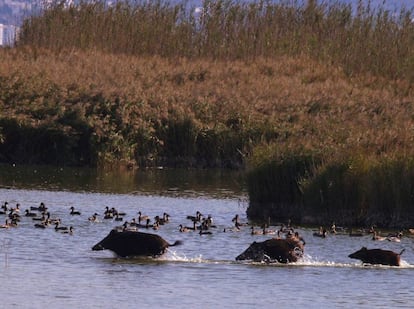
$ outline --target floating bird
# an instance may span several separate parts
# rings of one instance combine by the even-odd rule
[[[4,213],[2,214],[5,214],[7,212],[8,208],[8,202],[7,201],[5,202],[4,203],[1,207],[2,210],[3,208]]]
[[[403,235],[403,234],[400,230],[400,232],[393,234],[389,234],[386,239],[389,241],[396,242],[401,242],[401,239]]]
[[[73,235],[73,226],[70,226],[68,230],[65,230],[61,231],[61,233],[66,234]]]
[[[0,225],[0,228],[4,229],[9,228],[11,227],[9,223],[9,221],[7,218],[5,221],[5,224]]]
[[[201,230],[200,229],[199,235],[212,235],[213,233],[211,231]]]
[[[34,226],[37,228],[45,229],[48,225],[47,222],[42,222],[40,223],[36,223]]]
[[[29,208],[28,210],[27,208],[25,211],[25,216],[28,217],[37,217],[37,213],[30,212]]]
[[[21,204],[17,203],[15,208],[10,209],[14,212],[20,212],[20,205]]]
[[[68,229],[68,227],[64,226],[60,226],[60,222],[59,221],[55,223],[55,231],[67,231]]]
[[[278,233],[275,230],[267,229],[267,225],[265,224],[263,224],[263,235],[275,235]]]
[[[141,224],[141,221],[147,221],[149,218],[150,217],[146,215],[142,215],[141,211],[139,211],[138,214],[139,215],[138,218],[138,224]]]
[[[179,232],[188,232],[192,230],[188,228],[183,226],[181,223],[179,226]]]
[[[70,211],[70,215],[80,215],[82,214],[78,211],[75,211],[75,209],[72,205],[72,207],[70,207],[71,213]]]
[[[320,227],[319,230],[319,232],[315,232],[314,231],[313,236],[317,237],[326,238],[327,234],[327,230],[324,228]]]
[[[385,237],[381,236],[375,231],[373,231],[373,235],[372,240],[377,241],[382,241],[388,239]]]
[[[34,210],[42,212],[44,212],[48,209],[47,208],[43,202],[42,201],[38,207],[31,206],[30,209],[30,210]]]
[[[118,214],[117,213],[114,219],[116,221],[123,221],[123,217]]]
[[[201,222],[201,220],[203,216],[201,213],[202,212],[196,211],[196,216],[187,216],[186,218],[193,221],[194,222]]]
[[[93,213],[95,214],[88,218],[88,221],[93,222],[98,222],[98,218],[96,217],[100,215],[98,213]]]

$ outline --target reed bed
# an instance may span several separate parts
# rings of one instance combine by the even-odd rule
[[[227,0],[211,0],[203,1],[202,7],[192,7],[187,1],[174,4],[161,0],[151,1],[118,1],[111,5],[99,1],[82,1],[78,4],[68,6],[61,1],[53,2],[38,14],[34,14],[24,21],[17,44],[48,48],[57,52],[74,48],[82,50],[94,49],[105,52],[144,56],[149,55],[158,55],[164,57],[179,57],[221,59],[255,59],[259,57],[273,57],[282,55],[299,56],[305,55],[322,62],[338,64],[348,76],[367,72],[393,79],[404,79],[412,81],[414,77],[414,29],[412,11],[408,9],[392,12],[381,7],[373,7],[369,1],[360,1],[357,8],[337,2],[312,0],[304,1],[287,0],[275,1],[265,0],[248,2]]]
[[[255,193],[249,194],[250,204],[247,213],[253,219],[260,222],[271,220],[275,222],[284,222],[291,220],[299,224],[323,225],[327,228],[333,223],[348,227],[356,226],[363,227],[410,228],[413,224],[414,216],[413,157],[362,156],[356,155],[340,159],[336,158],[319,162],[316,157],[309,157],[303,162],[303,155],[291,156],[287,163],[281,160],[265,164],[251,171],[248,178],[251,183],[248,187]],[[266,192],[274,195],[266,195]]]
[[[141,2],[118,2],[111,6],[102,1],[85,2],[76,5],[52,4],[38,14],[26,19],[14,48],[0,49],[0,160],[49,164],[107,166],[120,164],[129,167],[151,165],[248,168],[247,179],[250,202],[248,214],[254,220],[279,220],[292,219],[298,222],[323,224],[333,220],[347,224],[409,225],[413,220],[414,107],[413,102],[414,31],[411,11],[392,12],[361,4],[356,8],[336,3],[309,1],[304,4],[293,1],[243,3],[230,1],[205,1],[198,10],[184,2],[173,6],[162,1]]]

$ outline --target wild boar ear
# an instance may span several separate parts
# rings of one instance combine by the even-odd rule
[[[366,251],[368,249],[365,247],[363,247],[360,249]]]
[[[256,241],[254,241],[253,244],[256,244]]]

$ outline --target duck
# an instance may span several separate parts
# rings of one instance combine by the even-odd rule
[[[267,225],[265,224],[263,224],[263,235],[276,235],[276,231],[274,230],[267,229]]]
[[[156,222],[152,225],[152,229],[155,230],[159,230],[160,226],[158,222]]]
[[[206,230],[200,230],[199,235],[211,235],[214,234],[210,231]]]
[[[54,223],[59,222],[60,224],[61,220],[60,218],[51,218],[50,216],[50,212],[47,212],[46,215],[46,221],[50,224],[56,224]]]
[[[20,221],[20,216],[19,214],[14,212],[11,210],[9,210],[9,216],[8,214],[9,219],[16,221]]]
[[[113,211],[108,208],[110,207],[106,206],[105,208],[104,215],[104,219],[112,219],[114,216]]]
[[[194,222],[201,222],[203,216],[200,211],[196,211],[196,215],[194,216],[190,216],[189,214],[186,218],[193,221]]]
[[[184,227],[181,223],[179,226],[179,232],[187,232],[191,231],[188,227]]]
[[[21,204],[17,203],[15,208],[12,208],[11,210],[16,213],[19,213],[20,211],[20,205]]]
[[[138,229],[136,225],[132,225],[127,221],[125,221],[121,228],[122,231],[134,231],[134,232],[138,231]]]
[[[327,234],[327,230],[324,228],[320,227],[319,230],[319,232],[315,232],[314,231],[313,236],[317,237],[326,238]]]
[[[161,225],[163,225],[169,222],[170,218],[170,215],[168,213],[164,212],[162,218],[159,217],[161,216],[156,216],[155,219],[155,221],[159,223]]]
[[[237,223],[239,219],[239,215],[237,214],[232,218],[232,222]]]
[[[207,215],[209,216],[207,218],[203,220],[203,224],[204,224],[209,228],[216,228],[217,226],[213,224],[213,219],[211,215]]]
[[[44,212],[48,209],[47,208],[43,202],[42,201],[38,207],[32,206],[31,205],[30,210],[34,210],[42,212]]]
[[[97,222],[99,221],[97,217],[98,216],[100,215],[98,213],[94,213],[91,217],[88,218],[88,221],[93,222]]]
[[[70,211],[71,209],[70,215],[80,215],[82,214],[78,211],[75,211],[75,209],[72,205],[70,208]]]
[[[390,234],[385,238],[389,241],[396,242],[401,242],[401,239],[403,235],[403,234],[400,230],[400,232],[392,234]]]
[[[118,214],[117,213],[114,219],[116,221],[123,221],[123,217]]]
[[[27,208],[25,211],[25,216],[28,217],[37,217],[37,213],[30,212],[29,208],[28,210]]]
[[[197,224],[194,220],[193,225],[192,227],[188,226],[183,226],[181,223],[179,226],[181,230],[182,227],[183,231],[187,232],[188,231],[194,231],[198,229],[199,228],[195,225]]]
[[[138,218],[138,224],[141,224],[141,221],[147,221],[149,218],[150,217],[146,215],[142,215],[141,211],[139,211],[138,214],[139,215]]]
[[[70,226],[69,229],[65,230],[60,231],[62,232],[60,233],[65,234],[73,235],[73,226]]]
[[[111,212],[113,216],[115,216],[119,213],[118,212],[113,206],[109,211],[110,211],[110,214]]]
[[[242,230],[239,227],[235,226],[231,227],[227,227],[226,229],[226,226],[223,230],[224,234],[226,232],[239,232]]]
[[[68,227],[64,226],[60,226],[60,222],[58,221],[59,222],[55,222],[55,231],[64,231],[68,230]]]
[[[139,228],[145,228],[147,229],[153,226],[150,223],[150,222],[151,221],[149,217],[147,220],[146,218],[146,223],[144,224],[140,223],[136,223],[136,225],[135,226]]]
[[[203,230],[209,230],[210,226],[209,227],[208,221],[204,220],[203,220],[200,226],[196,227],[196,229]]]
[[[381,236],[375,231],[373,231],[373,235],[372,240],[377,241],[382,241],[388,239],[385,237]]]
[[[8,202],[7,201],[5,202],[4,203],[1,207],[2,210],[3,208],[4,213],[2,214],[4,214],[7,212],[8,208]]]
[[[38,223],[34,224],[34,227],[37,228],[45,229],[48,225],[48,223],[44,221],[40,222],[42,223]]]
[[[5,224],[0,225],[0,228],[5,229],[10,228],[11,227],[9,223],[9,221],[7,218],[5,221]]]
[[[17,227],[18,225],[18,220],[14,219],[12,219],[9,224],[11,228],[12,227]]]
[[[138,225],[135,218],[132,218],[131,222],[129,222],[129,226],[133,227],[137,227]]]
[[[154,217],[154,223],[155,221],[154,225],[164,225],[165,223],[165,222],[162,217],[161,219],[160,216],[159,217],[158,215]]]
[[[237,213],[234,218],[233,216],[232,223],[233,221],[235,226],[237,229],[241,229],[239,228],[241,227],[249,224],[245,223],[241,223],[239,220],[239,216]]]
[[[108,220],[109,219],[113,219],[114,217],[113,213],[111,212],[107,212],[109,213],[105,213],[103,219]]]
[[[337,234],[336,226],[335,222],[333,222],[330,228],[330,233],[333,234]]]

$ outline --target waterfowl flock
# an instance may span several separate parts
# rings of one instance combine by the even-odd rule
[[[207,215],[203,215],[200,211],[196,211],[196,213],[185,216],[182,222],[177,225],[178,232],[183,233],[191,233],[202,236],[210,236],[217,233],[238,232],[244,230],[249,231],[252,236],[258,235],[269,236],[273,239],[291,239],[295,241],[299,241],[304,245],[305,241],[296,228],[292,227],[290,219],[286,224],[279,222],[280,228],[271,228],[270,223],[270,217],[266,222],[256,226],[248,222],[242,222],[238,213],[230,220],[227,226],[218,228],[211,214]],[[13,208],[7,201],[0,206],[0,216],[4,216],[4,224],[0,224],[0,229],[17,228],[22,220],[28,222],[33,221],[33,227],[37,229],[46,229],[50,228],[59,233],[73,235],[75,230],[74,226],[62,223],[62,218],[56,217],[52,217],[51,213],[45,203],[41,202],[36,208],[32,206],[23,210],[18,202]],[[132,217],[128,217],[126,213],[115,208],[106,206],[101,214],[97,212],[92,213],[85,219],[92,224],[107,221],[118,222],[123,223],[112,228],[119,232],[146,232],[153,233],[163,228],[164,225],[171,224],[171,217],[166,211],[159,215],[151,216],[144,214],[140,211],[134,211]],[[334,222],[327,228],[322,226],[311,234],[315,237],[322,238],[334,237],[336,235],[348,235],[351,237],[358,237],[372,235],[372,241],[381,241],[400,242],[403,236],[403,232],[399,231],[383,235],[373,227],[369,229],[354,230],[350,228],[337,227]],[[68,209],[68,217],[75,216],[82,220],[82,213],[73,206]]]
[[[5,223],[0,226],[3,229],[13,227],[18,227],[21,220],[32,220],[34,228],[41,229],[45,229],[49,227],[54,227],[54,230],[58,232],[72,234],[74,233],[74,227],[63,225],[62,218],[56,217],[52,217],[48,208],[43,201],[37,207],[33,206],[26,209],[20,215],[20,204],[16,204],[16,207],[10,207],[9,202],[5,201],[0,208],[0,215],[4,215],[5,219]],[[113,228],[119,231],[157,231],[165,225],[170,223],[171,216],[167,212],[151,217],[139,211],[131,218],[127,218],[126,213],[112,207],[105,206],[101,214],[95,212],[89,215],[86,219],[91,223],[97,223],[105,221],[119,222],[123,223]],[[241,221],[239,214],[237,214],[229,221],[229,225],[219,230],[214,223],[212,214],[203,215],[199,210],[193,215],[186,215],[185,221],[177,226],[178,231],[182,233],[187,232],[197,232],[198,235],[212,235],[219,232],[239,232],[244,227],[249,225],[249,223]],[[252,231],[252,235],[274,235],[279,238],[284,237],[289,237],[294,234],[294,230],[288,226],[282,225],[279,230],[269,229],[269,222],[261,225],[260,230],[256,231],[253,225],[248,227]],[[82,213],[73,206],[68,208],[68,215],[73,216],[82,217]]]
[[[73,234],[73,226],[67,227],[61,225],[61,218],[51,218],[51,215],[47,208],[42,201],[38,207],[32,206],[24,210],[24,214],[20,214],[20,203],[16,204],[16,207],[9,207],[9,203],[7,201],[2,204],[0,208],[1,210],[0,215],[5,215],[5,223],[0,226],[3,229],[14,228],[18,227],[20,222],[23,220],[32,220],[34,228],[41,229],[45,229],[50,226],[54,225],[55,231],[60,232],[66,234]],[[78,213],[74,210],[74,206],[69,209],[71,215],[76,214],[81,215]]]

